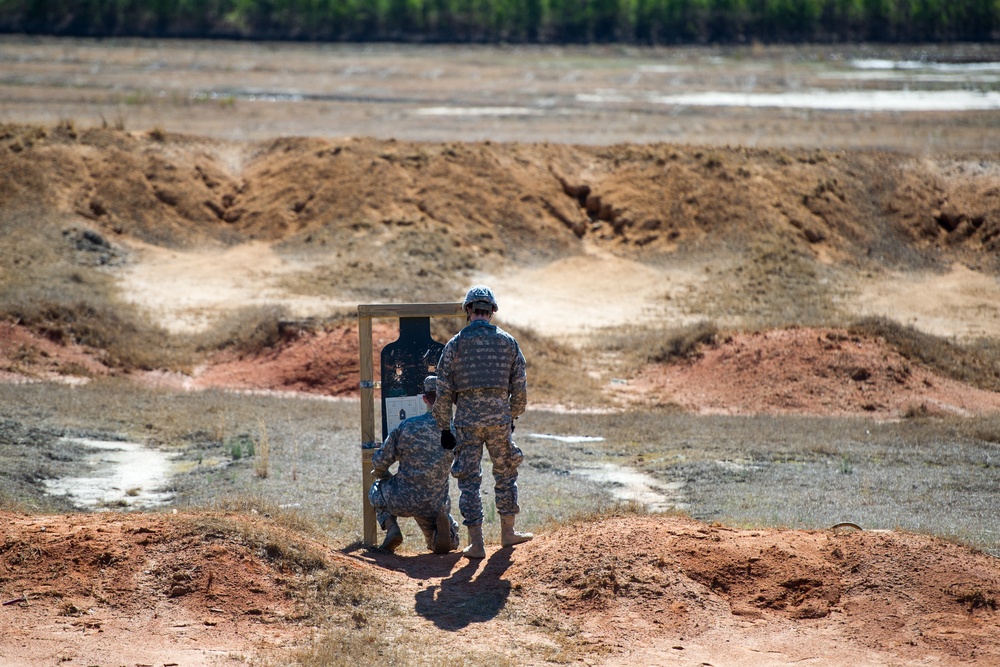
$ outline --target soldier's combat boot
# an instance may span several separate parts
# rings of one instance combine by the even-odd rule
[[[480,559],[485,558],[486,554],[482,530],[482,525],[468,526],[469,545],[463,551],[463,556],[470,559]]]
[[[501,515],[501,543],[503,547],[511,546],[529,541],[535,536],[531,533],[524,533],[515,531],[514,527],[515,515]]]
[[[390,517],[385,524],[386,534],[384,539],[379,548],[385,551],[393,552],[403,543],[403,536],[395,517]]]
[[[437,517],[436,523],[434,543],[432,549],[435,554],[443,554],[451,551],[451,525],[450,518],[447,512],[440,512]]]

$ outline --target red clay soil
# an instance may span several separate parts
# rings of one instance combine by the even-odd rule
[[[309,393],[330,396],[357,396],[359,391],[360,363],[358,330],[356,325],[342,325],[316,333],[303,333],[282,344],[254,355],[244,356],[228,352],[220,354],[196,370],[189,385],[193,388],[217,388]],[[377,378],[379,370],[379,353],[382,347],[398,338],[398,330],[395,325],[373,323],[373,370]]]
[[[63,516],[28,516],[0,513],[0,577],[5,593],[0,651],[5,667],[52,664],[69,666],[136,664],[162,666],[208,665],[244,652],[267,655],[305,643],[314,620],[307,615],[307,589],[321,577],[340,571],[367,578],[404,609],[413,612],[408,632],[426,633],[441,650],[465,650],[474,638],[478,655],[505,654],[520,664],[546,664],[544,643],[563,642],[560,662],[617,665],[681,664],[740,665],[887,665],[891,664],[996,665],[1000,659],[1000,565],[996,559],[935,538],[889,532],[737,530],[670,516],[619,516],[593,523],[564,526],[511,550],[489,545],[487,560],[471,563],[455,554],[439,557],[403,549],[397,555],[362,550],[351,557],[276,526],[264,517],[212,515],[82,514]],[[299,552],[298,563],[312,563],[313,571],[289,567],[280,550]],[[242,536],[259,533],[269,537],[256,545]]]
[[[269,558],[269,550],[238,539],[240,532],[266,531],[272,543],[292,550],[304,542],[287,530],[242,516],[97,513],[57,516],[0,514],[0,580],[4,594],[0,640],[0,663],[7,667],[50,664],[69,665],[202,665],[236,651],[267,651],[301,637],[308,573],[289,569],[281,559]],[[318,560],[355,567],[348,559],[316,544],[308,544]]]
[[[111,370],[96,358],[97,353],[78,345],[55,342],[34,333],[24,327],[0,321],[0,382],[19,382],[35,380],[77,381],[88,376],[107,375]]]
[[[827,531],[747,530],[705,525],[681,517],[612,517],[596,523],[568,526],[518,549],[507,575],[532,600],[546,600],[597,638],[635,657],[667,653],[714,656],[703,664],[766,664],[804,661],[813,664],[917,664],[931,655],[940,656],[940,664],[996,664],[1000,659],[1000,631],[997,598],[1000,587],[1000,564],[997,559],[933,538],[887,532],[859,532],[850,528]],[[779,637],[790,630],[797,636],[787,644]],[[835,649],[842,659],[832,659],[822,651]]]
[[[636,407],[675,404],[689,411],[706,414],[766,414],[867,415],[877,418],[896,418],[903,414],[964,415],[1000,412],[1000,394],[979,389],[935,373],[896,352],[881,340],[862,337],[840,330],[795,328],[733,335],[714,346],[706,346],[695,358],[673,363],[648,365],[625,385],[614,385],[608,390],[619,403]],[[158,372],[139,373],[136,378],[146,384],[189,389],[220,388],[255,391],[296,392],[329,396],[349,397],[358,395],[359,360],[357,328],[349,323],[315,333],[302,333],[270,349],[249,356],[227,351],[216,355],[189,375]],[[0,380],[9,381],[52,379],[75,382],[88,376],[107,375],[111,371],[81,346],[63,346],[32,334],[21,327],[0,323]],[[376,323],[373,333],[373,365],[377,377],[379,349],[398,336],[394,326]]]
[[[706,347],[697,358],[673,364],[651,365],[641,371],[637,379],[619,392],[625,401],[646,404],[676,404],[697,413],[748,414],[868,415],[878,418],[893,418],[905,414],[980,414],[1000,411],[1000,394],[975,388],[961,382],[940,376],[895,352],[882,341],[860,337],[841,330],[798,328],[735,335],[713,347]]]

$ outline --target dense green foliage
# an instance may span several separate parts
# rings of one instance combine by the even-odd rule
[[[350,41],[400,40],[405,41],[547,43],[624,43],[657,44],[815,41],[820,42],[852,41],[913,42],[965,40],[988,41],[1000,32],[1000,0],[145,0],[0,0],[0,32],[85,36],[229,37],[233,38]]]

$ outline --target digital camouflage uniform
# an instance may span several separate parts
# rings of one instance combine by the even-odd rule
[[[524,413],[527,403],[525,359],[514,337],[487,321],[478,320],[469,324],[446,344],[436,368],[438,397],[432,410],[438,429],[447,430],[452,420],[452,403],[456,406],[453,423],[456,437],[455,458],[452,470],[460,491],[460,510],[465,526],[480,526],[484,520],[480,490],[482,479],[482,458],[484,445],[489,453],[493,466],[496,509],[499,515],[515,515],[520,511],[517,495],[517,469],[523,458],[522,452],[514,443],[512,436],[513,419]]]
[[[440,512],[448,514],[451,527],[451,550],[459,546],[458,524],[450,515],[451,503],[449,495],[449,470],[453,460],[453,453],[440,447],[440,431],[431,413],[427,412],[423,415],[404,420],[389,435],[381,447],[374,452],[372,457],[373,473],[376,479],[369,491],[369,501],[375,510],[378,523],[384,530],[389,517],[413,517],[424,534],[428,548],[433,550],[437,517]],[[388,470],[398,460],[398,472],[392,476]]]

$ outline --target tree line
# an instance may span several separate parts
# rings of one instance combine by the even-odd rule
[[[0,0],[0,32],[95,37],[138,37],[229,38],[264,40],[459,42],[504,43],[620,43],[653,45],[764,42],[908,42],[989,41],[1000,36],[1000,0],[145,0]]]

